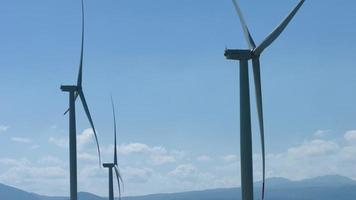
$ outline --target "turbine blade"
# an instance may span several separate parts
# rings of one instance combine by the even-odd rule
[[[117,165],[117,131],[116,120],[115,111],[115,107],[112,96],[111,97],[112,109],[113,113],[114,125],[114,164]]]
[[[261,142],[262,156],[262,173],[263,177],[262,184],[262,200],[264,199],[265,187],[265,149],[264,130],[263,112],[262,93],[261,83],[260,64],[259,57],[255,58],[254,57],[252,61],[253,63],[253,70],[255,87],[256,97],[256,102],[258,114],[260,133]]]
[[[246,41],[248,43],[249,47],[251,50],[255,48],[256,48],[255,42],[254,41],[249,31],[248,27],[244,18],[241,10],[236,0],[232,0],[233,3],[240,20],[243,30]]]
[[[75,91],[75,96],[74,100],[75,102],[78,96],[78,93],[76,92]],[[65,116],[69,111],[71,109],[68,108],[64,113]]]
[[[101,157],[99,144],[97,135],[96,130],[94,126],[93,120],[92,120],[90,112],[86,101],[84,95],[83,91],[80,89],[78,92],[86,114],[92,129],[93,129],[94,134],[96,142],[97,148],[99,159],[99,164],[101,167]]]
[[[254,50],[255,55],[260,55],[263,51],[265,49],[277,38],[278,38],[281,33],[282,33],[289,23],[293,18],[305,1],[306,0],[300,0],[300,1],[297,5],[282,22],[279,26],[277,26],[273,32],[268,35],[264,41]]]
[[[119,199],[121,199],[121,195],[122,191],[123,188],[121,190],[121,185],[122,183],[122,188],[123,186],[123,181],[119,170],[116,164],[115,167],[114,167],[117,180],[118,184],[119,194]]]
[[[84,9],[84,0],[81,1],[82,18],[82,28],[81,43],[81,47],[80,60],[78,76],[77,82],[77,86],[80,87],[82,86],[82,74],[83,62],[84,46],[84,34],[85,26]]]

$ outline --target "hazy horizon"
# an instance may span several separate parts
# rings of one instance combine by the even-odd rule
[[[321,176],[304,179],[298,180],[292,180],[281,177],[277,177],[267,178],[266,181],[268,183],[268,187],[274,191],[284,189],[288,189],[292,191],[299,189],[318,188],[322,188],[326,190],[330,190],[332,188],[336,189],[343,187],[356,187],[356,180],[350,179],[346,177],[338,175],[324,175],[326,176]],[[241,190],[240,186],[234,186],[236,187],[215,188],[196,190],[190,190],[170,192],[160,193],[151,193],[140,195],[123,195],[122,198],[141,197],[156,195],[175,195],[185,193],[201,193],[215,191],[225,191],[233,189]],[[24,190],[8,185],[0,183],[0,189],[3,191],[0,195],[9,194],[13,195],[19,192],[23,192],[38,195],[44,197],[56,198],[61,197],[68,197],[68,195],[58,196],[44,195]],[[261,191],[261,182],[257,180],[254,184],[254,191],[257,196]],[[84,194],[94,195],[89,191],[78,191],[79,197]],[[15,189],[10,192],[3,189],[3,187],[9,187]],[[320,191],[315,191],[315,195],[321,195]],[[102,196],[98,195],[100,197],[107,197],[107,194]]]

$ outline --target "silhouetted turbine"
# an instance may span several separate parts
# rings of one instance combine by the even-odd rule
[[[122,179],[121,174],[119,171],[117,159],[117,128],[116,124],[115,107],[112,99],[111,98],[113,114],[114,124],[114,163],[105,163],[104,162],[103,167],[108,168],[109,172],[109,200],[114,200],[113,178],[113,168],[115,171],[115,173],[118,184],[119,194],[119,199],[121,199],[121,184],[123,184],[123,180]]]
[[[283,31],[306,0],[301,0],[298,4],[272,33],[266,37],[266,38],[260,45],[256,47],[255,43],[250,33],[240,8],[236,0],[232,0],[240,20],[246,41],[250,49],[236,49],[234,50],[226,49],[224,54],[227,59],[236,60],[240,60],[240,142],[241,164],[241,177],[242,199],[245,200],[253,200],[253,173],[252,150],[251,121],[249,85],[248,66],[248,61],[252,60],[255,88],[257,109],[259,122],[261,142],[263,175],[262,186],[262,199],[264,199],[265,187],[265,152],[264,129],[263,117],[262,100],[262,96],[260,68],[260,55]]]
[[[101,165],[101,161],[100,150],[96,131],[85,97],[83,92],[82,85],[82,76],[84,45],[84,4],[83,0],[81,0],[82,20],[82,32],[81,47],[81,51],[79,69],[78,77],[77,81],[77,85],[62,85],[61,88],[62,91],[69,92],[69,109],[65,113],[69,112],[69,140],[70,162],[70,200],[77,200],[77,163],[76,140],[76,130],[75,109],[75,102],[78,96],[79,96],[88,119],[92,129],[94,133],[95,138],[99,157],[99,166]]]

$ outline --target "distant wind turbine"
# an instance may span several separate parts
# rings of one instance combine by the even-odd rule
[[[104,163],[103,166],[104,168],[108,168],[109,174],[109,200],[114,200],[113,178],[113,168],[115,171],[115,173],[118,185],[119,193],[119,199],[121,199],[121,184],[123,184],[123,180],[122,179],[121,174],[119,171],[117,159],[117,128],[116,124],[115,107],[112,99],[111,98],[112,104],[113,115],[114,123],[114,163]]]
[[[83,92],[82,85],[82,76],[84,45],[84,0],[81,0],[82,24],[82,30],[81,49],[79,69],[79,72],[77,81],[77,85],[62,85],[61,90],[65,92],[69,92],[69,109],[65,113],[69,112],[69,140],[70,174],[70,200],[77,200],[77,163],[76,130],[75,107],[75,102],[78,96],[79,96],[88,119],[94,134],[96,142],[99,159],[99,166],[101,165],[101,161],[100,150],[96,131],[85,97]]]
[[[260,45],[256,47],[255,43],[250,33],[240,8],[236,0],[232,0],[240,20],[246,41],[250,49],[226,49],[224,54],[227,59],[234,60],[239,60],[240,64],[240,136],[241,170],[241,177],[242,199],[245,200],[253,200],[253,173],[252,150],[251,121],[250,103],[249,84],[248,61],[252,60],[255,88],[257,109],[259,122],[262,151],[263,178],[262,183],[262,199],[264,199],[265,187],[265,152],[264,129],[263,117],[262,100],[261,78],[260,75],[260,56],[267,47],[272,44],[284,30],[306,0],[301,0],[297,5],[274,31],[268,35],[264,41]]]

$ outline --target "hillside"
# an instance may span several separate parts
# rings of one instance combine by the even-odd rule
[[[266,200],[336,200],[352,200],[356,199],[356,181],[342,176],[324,176],[298,181],[292,181],[282,178],[273,178],[267,179],[267,183]],[[215,189],[211,190],[164,194],[156,194],[143,196],[127,197],[121,198],[124,200],[240,200],[240,188],[229,188],[227,189]],[[12,187],[0,184],[0,199],[9,200],[68,200],[68,197],[53,197],[43,196],[31,193]],[[104,200],[108,198],[101,197],[88,193],[81,192],[78,196],[78,200]],[[260,184],[256,183],[255,193],[256,191],[256,199],[259,199],[260,191]]]

